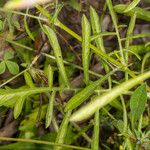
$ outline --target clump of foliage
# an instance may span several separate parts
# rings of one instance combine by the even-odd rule
[[[0,63],[0,76],[2,79],[0,87],[0,115],[7,118],[8,109],[13,111],[13,120],[18,121],[16,134],[10,135],[6,132],[2,137],[0,128],[0,141],[15,141],[15,143],[1,145],[0,149],[19,149],[23,148],[28,149],[53,149],[57,150],[64,149],[78,149],[89,150],[108,149],[133,150],[150,149],[150,133],[149,129],[150,115],[149,101],[150,95],[150,88],[149,84],[150,74],[150,66],[149,62],[150,52],[150,44],[147,39],[139,44],[136,41],[143,38],[149,38],[150,33],[141,33],[135,34],[134,30],[137,28],[137,21],[150,23],[150,12],[140,6],[140,0],[134,0],[128,4],[118,4],[114,5],[111,0],[105,0],[103,7],[103,11],[100,15],[97,9],[92,6],[88,6],[86,13],[82,14],[82,4],[76,0],[70,0],[61,2],[56,0],[34,1],[31,2],[23,0],[11,0],[6,3],[0,11],[5,13],[1,16],[0,29],[2,39],[7,31],[6,39],[3,40],[12,51],[5,51]],[[69,8],[81,15],[80,25],[80,29],[76,32],[68,26],[63,23],[63,11]],[[109,13],[112,28],[108,31],[104,31],[103,26],[103,22],[107,14]],[[4,131],[8,128],[4,126],[4,118],[0,126]],[[119,19],[119,15],[125,17],[124,25]],[[98,63],[99,72],[92,69]],[[8,69],[9,78],[5,77],[7,67]],[[16,82],[15,86],[13,83],[14,79]],[[114,44],[109,46],[110,42]]]

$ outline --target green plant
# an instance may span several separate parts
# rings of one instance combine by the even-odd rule
[[[0,63],[0,74],[2,74],[6,71],[6,67],[7,67],[10,73],[14,75],[19,73],[19,67],[17,63],[12,61],[11,59],[15,58],[14,57],[14,53],[11,51],[6,51],[4,55],[4,57],[2,61]]]
[[[12,14],[20,15],[24,17],[23,22],[24,27],[23,31],[26,36],[18,40],[6,39],[16,52],[20,61],[25,69],[20,72],[0,85],[0,107],[5,110],[9,108],[13,109],[14,118],[19,120],[18,134],[13,138],[8,138],[0,137],[0,140],[16,141],[16,143],[0,146],[0,148],[14,148],[19,149],[19,145],[27,148],[27,144],[20,142],[25,142],[30,143],[29,148],[37,149],[37,143],[42,150],[48,147],[55,150],[68,149],[75,149],[96,150],[100,149],[141,150],[142,148],[149,149],[150,136],[148,123],[149,123],[150,110],[147,104],[150,88],[146,82],[150,77],[149,63],[150,49],[150,45],[148,41],[133,45],[133,41],[142,38],[150,37],[150,33],[143,33],[135,34],[134,30],[136,27],[136,20],[140,19],[149,23],[149,11],[137,6],[141,2],[138,0],[134,0],[128,5],[121,4],[114,6],[111,0],[107,0],[103,6],[103,12],[100,17],[94,7],[90,6],[87,14],[81,15],[81,25],[80,30],[81,36],[72,29],[60,21],[63,14],[61,9],[67,5],[79,13],[79,15],[83,5],[74,0],[68,1],[61,3],[57,0],[52,3],[47,3],[39,1],[30,3],[22,0],[23,1],[11,1],[6,4],[5,8],[25,8],[25,4],[30,7],[35,6],[35,14],[29,8],[24,12],[4,9],[0,8],[0,11],[12,13],[9,17],[10,21]],[[12,72],[13,65],[11,60],[15,57],[10,52],[4,54],[4,58],[0,64],[0,74],[4,73],[6,68],[14,75],[16,70]],[[103,31],[102,24],[106,10],[112,20],[112,27],[111,31]],[[24,74],[23,82],[15,88],[7,83]],[[131,17],[124,20],[120,24],[117,13]],[[101,66],[101,73],[98,73],[93,70],[95,63]],[[115,45],[114,51],[109,44]],[[34,23],[39,25],[34,29]],[[5,111],[2,113],[0,108],[0,113],[6,115]],[[44,131],[42,136],[39,131]],[[117,78],[119,73],[122,77]],[[46,5],[35,5],[43,3]],[[11,25],[10,30],[15,26]],[[105,131],[107,128],[110,133]],[[18,4],[13,7],[12,4]],[[33,28],[29,29],[32,24]],[[15,34],[15,29],[12,33]],[[113,43],[112,43],[111,38],[113,38]],[[30,23],[33,18],[34,21]]]

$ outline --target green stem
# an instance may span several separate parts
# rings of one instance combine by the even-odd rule
[[[30,143],[41,144],[55,146],[63,147],[72,149],[83,150],[91,150],[89,148],[85,148],[77,146],[69,145],[65,144],[61,144],[52,142],[37,140],[29,139],[15,138],[0,137],[0,140],[3,141],[10,141],[21,142]]]

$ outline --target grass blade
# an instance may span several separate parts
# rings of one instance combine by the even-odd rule
[[[124,13],[126,13],[130,11],[131,10],[136,7],[141,0],[133,0],[133,2],[132,2],[128,5],[124,11]]]
[[[90,24],[88,20],[84,14],[82,17],[82,61],[84,72],[84,79],[86,84],[90,83],[89,82],[89,72],[88,74],[89,67],[89,63],[90,47],[90,41],[91,29]]]
[[[68,111],[65,115],[63,120],[61,124],[57,135],[56,140],[55,142],[59,144],[63,144],[65,139],[68,127],[69,120],[71,113],[71,111]],[[59,147],[55,147],[54,150],[60,150],[63,148]]]
[[[112,89],[111,91],[100,96],[98,96],[93,100],[89,103],[84,106],[77,111],[71,116],[70,121],[80,121],[89,117],[98,110],[111,102],[120,95],[137,85],[141,83],[143,81],[149,78],[150,78],[150,71],[147,72],[136,77],[127,81]]]
[[[53,109],[54,103],[56,92],[55,91],[53,92],[52,93],[50,97],[48,106],[46,114],[46,120],[45,127],[48,128],[51,123],[53,115]]]
[[[66,84],[69,88],[69,83],[67,75],[65,69],[62,56],[61,49],[57,39],[57,37],[55,33],[52,29],[45,25],[43,26],[44,30],[44,31],[48,37],[50,43],[54,51],[54,52],[56,59],[60,74],[61,74],[62,78],[64,80],[65,86]]]
[[[82,103],[90,96],[94,93],[94,91],[97,87],[98,86],[106,80],[107,80],[109,76],[113,74],[113,73],[117,70],[113,71],[109,73],[103,77],[96,81],[92,83],[88,86],[79,92],[70,99],[67,103],[65,109],[65,111],[72,110],[76,108],[77,107]]]

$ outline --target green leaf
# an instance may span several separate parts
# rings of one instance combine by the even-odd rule
[[[57,37],[54,31],[49,27],[45,25],[43,27],[44,31],[48,37],[50,43],[54,51],[54,54],[56,58],[57,63],[59,70],[59,71],[64,82],[67,86],[69,86],[69,82],[68,79],[64,65],[62,55],[61,49],[59,44],[58,41]]]
[[[84,73],[84,79],[86,84],[90,83],[89,82],[89,74],[88,69],[89,71],[89,66],[90,60],[89,62],[90,48],[90,41],[91,29],[90,24],[88,20],[84,14],[82,17],[82,61]]]
[[[24,20],[24,25],[26,32],[30,38],[34,41],[35,39],[32,33],[29,28],[27,21],[27,15],[25,15]],[[28,10],[26,12],[28,15]]]
[[[96,81],[92,83],[76,94],[67,102],[65,109],[65,111],[72,110],[76,108],[77,107],[82,103],[90,96],[94,93],[94,91],[97,87],[98,86],[106,80],[107,80],[109,76],[115,72],[116,71],[113,71],[109,73],[103,77]]]
[[[92,26],[93,34],[97,34],[101,33],[101,29],[100,26],[101,28],[100,23],[99,16],[96,11],[93,7],[90,7],[90,18]],[[104,52],[105,52],[105,50],[103,42],[103,38],[100,36],[95,39],[96,46]]]
[[[26,96],[22,96],[18,98],[15,104],[14,111],[14,117],[16,120],[19,116],[21,114],[24,103],[24,102],[26,98]]]
[[[131,116],[131,120],[132,118],[133,123],[137,121],[140,117],[144,111],[146,105],[147,99],[147,94],[146,85],[145,83],[143,84],[136,89],[131,97],[130,102]]]
[[[150,21],[150,11],[143,9],[139,7],[136,7],[129,11],[130,12],[124,13],[124,11],[126,7],[126,5],[120,4],[115,6],[114,5],[114,10],[118,13],[123,14],[129,16],[134,16],[132,15],[136,13],[136,17],[143,20],[148,21]]]
[[[30,88],[34,88],[36,86],[34,84],[31,76],[30,73],[26,72],[24,74],[24,78],[26,83]]]
[[[53,71],[51,66],[49,64],[48,66],[45,71],[46,71],[46,73],[48,80],[48,84],[49,88],[52,88],[53,84]]]
[[[94,128],[92,140],[91,146],[92,150],[98,150],[99,148],[99,136],[100,122],[100,118],[99,111],[100,110],[96,111],[94,121]]]
[[[12,51],[6,51],[4,55],[4,60],[8,60],[14,58],[14,52]]]
[[[71,116],[70,121],[80,121],[89,117],[95,113],[96,111],[105,106],[111,102],[120,95],[129,90],[135,86],[139,84],[143,81],[149,78],[150,78],[150,71],[147,72],[138,76],[123,83],[118,86],[114,87],[110,92],[105,93],[102,95],[96,97],[90,102],[78,110]]]
[[[71,111],[70,111],[66,112],[66,113],[61,124],[57,135],[56,140],[55,142],[59,144],[63,144],[65,140],[66,135],[68,127],[70,116],[71,115]],[[63,148],[61,147],[55,147],[54,150],[60,150]]]
[[[47,129],[51,123],[53,115],[53,109],[54,103],[56,92],[55,91],[53,92],[52,93],[50,97],[49,102],[47,109],[46,118],[46,122],[45,125]]]
[[[3,106],[4,105],[5,107],[5,103],[7,103],[11,101],[15,100],[20,97],[25,97],[35,94],[49,91],[51,90],[47,87],[35,88],[26,88],[22,87],[18,89],[6,89],[0,90],[0,106]]]
[[[2,20],[0,20],[0,31],[2,31],[4,27],[4,24]]]
[[[5,72],[6,68],[5,62],[3,60],[0,64],[0,74],[3,74]]]
[[[132,2],[128,5],[124,11],[124,13],[126,13],[130,11],[131,10],[136,7],[141,0],[133,0],[133,2]]]
[[[17,63],[10,61],[6,60],[8,61],[5,61],[5,62],[10,73],[14,75],[19,73],[19,67]]]

